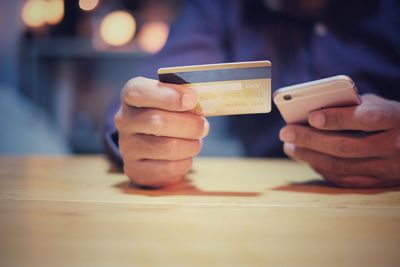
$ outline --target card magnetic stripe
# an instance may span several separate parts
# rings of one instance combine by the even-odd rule
[[[237,80],[265,79],[271,78],[271,67],[257,67],[253,68],[238,68],[228,69],[206,70],[185,72],[167,73],[159,74],[159,80],[162,82],[176,84],[200,83],[211,82]]]

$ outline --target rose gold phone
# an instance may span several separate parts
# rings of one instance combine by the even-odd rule
[[[299,124],[307,123],[308,114],[313,111],[324,108],[348,106],[358,105],[362,103],[353,81],[348,76],[342,75],[337,76],[281,88],[274,92],[273,98],[276,105],[282,116],[287,123],[301,123]]]

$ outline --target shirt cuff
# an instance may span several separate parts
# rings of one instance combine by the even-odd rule
[[[109,131],[111,132],[106,132],[104,136],[104,151],[108,158],[121,170],[123,169],[123,161],[119,150],[118,139],[118,132],[116,131]]]

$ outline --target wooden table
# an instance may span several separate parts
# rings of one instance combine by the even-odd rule
[[[160,190],[147,190],[131,187],[123,174],[113,172],[105,159],[99,156],[87,157],[30,157],[20,158],[4,157],[0,159],[0,266],[226,266],[400,266],[400,188],[364,190],[351,190],[332,187],[325,183],[305,165],[285,160],[259,160],[208,158],[195,159],[194,170],[183,183]]]

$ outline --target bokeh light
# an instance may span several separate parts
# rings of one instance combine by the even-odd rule
[[[165,44],[167,40],[169,32],[169,27],[167,23],[163,22],[148,22],[142,26],[140,32],[138,36],[138,43],[142,50],[149,53],[155,53],[159,51]]]
[[[114,46],[121,46],[127,44],[133,37],[135,33],[136,29],[136,23],[134,17],[130,13],[123,11],[115,11],[110,13],[101,21],[100,28],[100,35],[103,41],[108,44]]]
[[[43,27],[46,23],[50,25],[55,25],[59,23],[63,19],[64,15],[64,0],[29,0],[23,5],[22,12],[22,22],[29,27],[34,28]]]
[[[27,27],[35,28],[43,26],[46,22],[44,14],[46,8],[46,4],[41,0],[29,0],[23,5],[22,12],[21,17],[22,15],[22,20]]]
[[[99,4],[99,0],[79,0],[79,6],[82,10],[86,11],[90,11],[95,9],[98,5]]]
[[[46,1],[45,2],[45,6],[46,8],[44,12],[45,20],[48,24],[53,25],[60,23],[64,16],[64,1],[62,0],[50,0]]]

